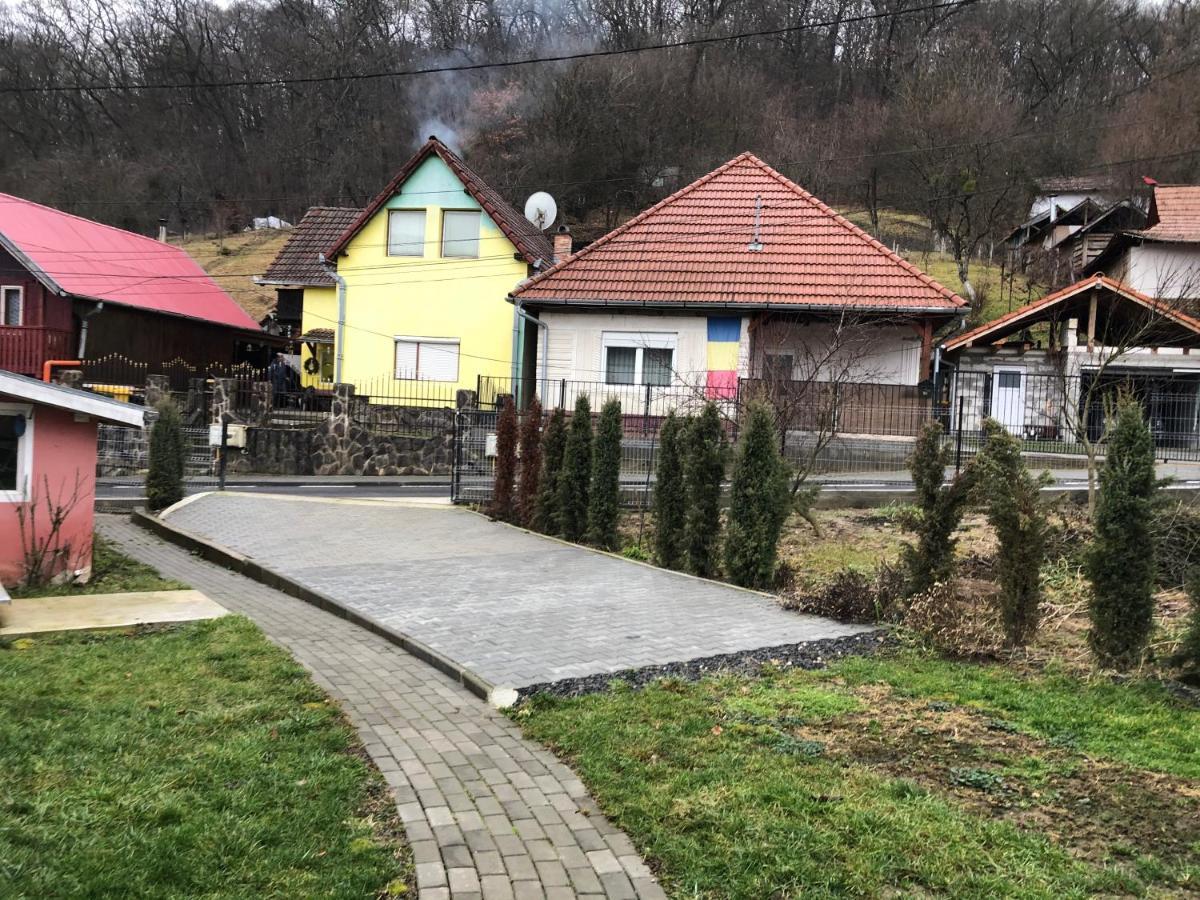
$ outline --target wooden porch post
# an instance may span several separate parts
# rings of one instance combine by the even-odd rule
[[[1098,307],[1098,294],[1094,289],[1090,297],[1087,330],[1087,348],[1089,353],[1093,352],[1095,336]]]
[[[924,381],[929,379],[932,374],[932,349],[933,329],[931,320],[923,319],[917,328],[921,341],[919,380]]]

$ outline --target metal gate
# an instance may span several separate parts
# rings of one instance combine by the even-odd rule
[[[491,500],[495,465],[495,436],[498,412],[471,408],[457,409],[454,425],[454,443],[451,488],[451,499],[454,504],[485,503]]]

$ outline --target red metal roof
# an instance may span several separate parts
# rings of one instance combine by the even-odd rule
[[[435,136],[431,136],[401,168],[393,178],[344,231],[326,254],[331,261],[344,251],[351,240],[400,188],[421,162],[434,153],[455,173],[468,192],[492,219],[530,265],[541,262],[548,263],[553,257],[553,248],[549,239],[533,224],[511,206],[458,156]]]
[[[571,257],[528,281],[512,297],[539,306],[547,303],[662,306],[685,305],[816,308],[951,313],[966,305],[964,301],[748,151],[658,203]],[[755,238],[756,204],[761,196],[760,250],[748,249]]]
[[[1039,316],[1081,293],[1097,288],[1106,289],[1123,298],[1158,313],[1167,319],[1200,336],[1200,321],[1106,276],[1098,274],[1075,283],[954,337],[943,344],[944,350],[951,351],[977,344],[994,343],[1015,331],[1044,320]]]
[[[71,295],[208,321],[242,329],[260,331],[259,325],[180,248],[0,192],[0,242],[49,289]]]
[[[1155,185],[1153,193],[1149,228],[1134,233],[1137,237],[1157,241],[1200,242],[1200,185]]]

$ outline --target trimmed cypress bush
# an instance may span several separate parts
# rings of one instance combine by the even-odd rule
[[[661,426],[658,439],[658,455],[654,493],[654,551],[657,564],[677,570],[683,564],[683,554],[686,500],[683,470],[682,451],[683,433],[686,429],[687,421],[678,419],[672,410]]]
[[[564,453],[561,478],[558,486],[560,522],[560,534],[569,541],[581,541],[586,531],[592,461],[592,429],[590,404],[587,395],[580,395],[577,399],[568,429]]]
[[[535,517],[541,471],[541,430],[543,414],[540,402],[535,397],[521,418],[519,430],[519,441],[520,451],[516,506],[517,522],[528,527],[533,523]]]
[[[496,441],[496,456],[492,498],[488,512],[496,519],[509,522],[513,521],[515,516],[515,489],[517,466],[517,434],[518,428],[516,408],[513,399],[510,395],[505,397],[497,420]]]
[[[615,550],[618,546],[617,528],[619,509],[619,479],[621,464],[622,419],[620,402],[616,399],[609,399],[602,407],[597,426],[593,449],[592,477],[589,496],[587,536],[589,543],[602,549]]]
[[[1041,488],[1052,481],[1048,472],[1036,477],[1030,473],[1022,458],[1020,441],[998,422],[989,418],[982,423],[987,441],[976,459],[976,490],[986,506],[988,521],[992,526],[999,543],[997,562],[1000,590],[1000,611],[1007,645],[1011,647],[1025,646],[1036,632],[1040,617],[1041,590],[1040,573],[1045,557],[1048,523],[1041,497]]]
[[[772,409],[763,401],[751,402],[735,456],[724,550],[725,575],[733,582],[746,587],[765,588],[773,583],[777,561],[777,546],[789,507],[788,470],[779,450]]]
[[[151,430],[148,466],[146,481],[147,504],[150,510],[159,511],[181,500],[184,494],[183,480],[186,451],[181,418],[177,407],[171,400],[166,400],[157,405],[158,416]]]
[[[717,570],[717,556],[720,538],[720,492],[724,471],[726,451],[719,413],[715,404],[710,401],[686,429],[684,468],[687,497],[684,543],[685,561],[689,572],[710,578]]]
[[[910,596],[927,591],[937,583],[947,583],[954,573],[956,539],[954,535],[960,524],[970,493],[970,477],[968,473],[959,474],[949,486],[944,486],[945,470],[949,463],[951,448],[942,441],[942,427],[936,422],[928,422],[921,430],[909,459],[909,466],[915,489],[916,513],[906,524],[917,537],[916,544],[906,544],[901,554],[908,574],[907,592]]]
[[[1100,665],[1124,670],[1140,663],[1152,626],[1155,561],[1152,522],[1158,484],[1155,471],[1153,441],[1137,400],[1125,395],[1118,400],[1115,423],[1108,437],[1105,461],[1100,473],[1100,488],[1095,512],[1093,544],[1086,558],[1086,571],[1092,585],[1089,643]]]
[[[561,524],[559,502],[559,484],[561,477],[567,433],[565,412],[559,407],[551,415],[541,442],[542,463],[532,525],[534,529],[546,534],[560,534]]]

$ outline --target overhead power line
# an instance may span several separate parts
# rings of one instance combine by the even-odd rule
[[[932,12],[955,10],[980,3],[984,0],[948,0],[921,6],[806,23],[769,29],[762,29],[725,35],[691,38],[633,47],[559,54],[521,59],[357,73],[213,81],[129,83],[55,84],[0,88],[0,94],[39,94],[73,92],[111,92],[133,90],[180,90],[265,87],[325,83],[333,83],[512,68],[550,63],[612,57],[716,44],[753,38],[774,37],[799,32]]]

